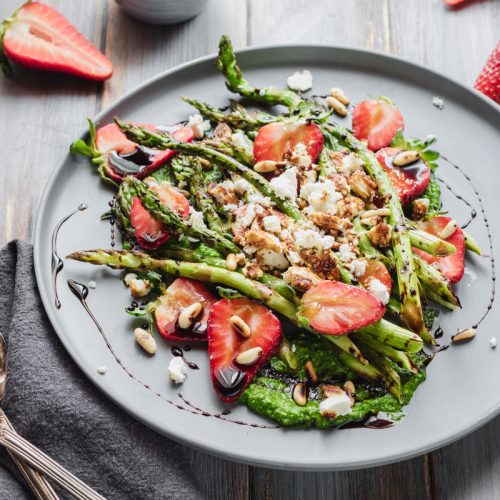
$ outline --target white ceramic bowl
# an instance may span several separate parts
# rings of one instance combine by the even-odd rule
[[[189,19],[200,13],[208,0],[116,0],[119,5],[130,15],[138,19],[149,23],[158,24],[175,24]]]

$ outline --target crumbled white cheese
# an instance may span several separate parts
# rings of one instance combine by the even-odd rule
[[[257,214],[256,211],[256,204],[254,203],[249,203],[245,208],[242,215],[238,216],[237,221],[238,225],[240,225],[244,228],[246,228],[250,226],[254,220]]]
[[[94,281],[89,281],[88,283],[88,287],[91,289],[95,289],[97,285],[98,284]]]
[[[436,96],[434,96],[432,100],[432,104],[437,108],[441,110],[444,108],[444,101],[443,99]]]
[[[133,296],[137,297],[141,297],[146,295],[150,292],[152,288],[152,284],[149,280],[137,279],[137,275],[134,273],[129,273],[125,275],[124,280],[125,285],[129,288]]]
[[[312,162],[312,160],[308,153],[307,148],[303,143],[297,143],[292,151],[291,158],[291,162],[298,166],[300,168],[306,168],[310,166]]]
[[[490,340],[490,346],[493,350],[494,349],[497,347],[497,339],[494,337],[493,336]]]
[[[210,130],[210,122],[207,120],[203,120],[203,118],[200,114],[190,115],[187,125],[189,127],[193,130],[194,138],[199,139],[203,138],[206,131]]]
[[[272,204],[270,197],[266,197],[259,192],[253,192],[248,195],[248,201],[256,203],[264,207],[270,207]]]
[[[243,131],[239,130],[232,134],[232,138],[231,141],[234,146],[247,152],[253,155],[253,144],[251,140],[247,137]]]
[[[102,375],[104,375],[107,371],[107,367],[105,366],[101,366],[97,368],[97,372]]]
[[[378,279],[372,277],[368,283],[367,290],[380,300],[384,304],[388,304],[390,296],[388,288]]]
[[[313,78],[311,72],[308,70],[304,70],[301,72],[296,72],[291,75],[287,78],[287,85],[290,89],[302,92],[304,92],[312,88],[313,84]]]
[[[327,179],[323,181],[307,184],[303,186],[300,193],[300,197],[304,199],[309,203],[310,211],[323,212],[334,214],[337,210],[336,205],[339,200],[342,199],[342,195],[335,190],[335,186],[332,181]]]
[[[270,183],[274,190],[277,196],[285,200],[290,200],[295,201],[297,194],[297,189],[298,185],[297,180],[297,167],[293,167],[286,170],[279,176],[271,179]]]
[[[304,185],[314,183],[317,181],[317,172],[314,170],[307,170],[302,173],[301,181],[302,185]]]
[[[338,251],[341,259],[344,262],[349,262],[353,260],[356,256],[356,255],[352,250],[351,246],[349,244],[345,243],[341,244]]]
[[[188,366],[182,357],[176,356],[171,359],[168,366],[168,375],[169,379],[178,384],[180,384],[184,382],[186,378],[188,370]]]
[[[253,189],[252,188],[251,184],[249,182],[242,178],[238,178],[234,183],[234,189],[237,194],[241,196],[249,190]]]
[[[275,268],[279,270],[284,270],[288,268],[289,262],[285,256],[272,250],[266,249],[262,249],[258,251],[259,258],[264,266],[271,268]]]
[[[368,264],[366,260],[362,259],[355,259],[350,263],[349,267],[352,272],[356,278],[358,278],[363,275],[366,271],[367,265]]]
[[[301,263],[302,260],[300,256],[297,252],[293,251],[289,251],[288,253],[287,251],[287,257],[291,264],[295,265]]]
[[[322,248],[323,246],[322,237],[320,233],[314,230],[310,229],[299,229],[294,232],[296,246],[297,245],[300,248],[308,249],[311,248]]]
[[[189,217],[189,222],[194,229],[207,229],[207,227],[205,223],[203,213],[200,211],[193,210]]]
[[[362,169],[364,163],[360,157],[355,153],[350,153],[342,158],[342,173],[345,175],[349,175],[358,170]]]
[[[235,211],[238,207],[237,205],[228,203],[228,204],[223,205],[223,207],[226,211],[230,212]]]
[[[332,248],[332,247],[335,242],[335,238],[327,235],[322,237],[322,246],[324,249],[328,249]]]
[[[279,233],[281,230],[281,223],[279,218],[275,215],[271,215],[263,218],[263,222],[264,228],[267,231],[274,233]]]
[[[334,418],[338,416],[346,415],[352,412],[351,401],[348,395],[344,391],[340,391],[333,395],[328,397],[319,403],[319,410],[322,416],[326,416],[330,418]]]

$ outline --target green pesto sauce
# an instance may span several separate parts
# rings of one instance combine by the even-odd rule
[[[349,370],[345,368],[323,339],[301,334],[289,340],[295,347],[295,353],[302,368],[306,360],[311,360],[320,381],[318,388],[323,383],[342,385],[347,380],[352,380],[356,387],[356,402],[350,414],[330,419],[321,416],[319,409],[321,398],[321,390],[313,387],[309,391],[308,403],[304,406],[299,406],[293,400],[291,394],[295,383],[300,381],[305,382],[306,378],[303,368],[291,375],[285,363],[277,356],[271,359],[268,368],[262,370],[240,397],[240,401],[257,413],[267,417],[284,426],[293,426],[329,428],[361,420],[369,414],[385,413],[395,421],[402,417],[402,407],[409,403],[418,385],[425,380],[425,355],[418,354],[412,357],[421,370],[418,374],[413,374],[394,365],[401,377],[402,385],[402,401],[398,402],[382,385],[367,384],[362,379],[356,379]]]

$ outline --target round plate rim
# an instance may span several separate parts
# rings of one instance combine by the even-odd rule
[[[310,464],[295,461],[285,462],[255,457],[247,457],[244,453],[223,451],[211,446],[201,445],[188,437],[181,437],[168,430],[149,425],[138,412],[116,397],[111,389],[101,387],[95,374],[83,361],[77,351],[71,347],[64,334],[58,327],[53,310],[51,298],[43,291],[41,275],[42,263],[38,247],[41,237],[43,216],[50,192],[70,153],[69,152],[54,170],[47,181],[38,205],[33,238],[33,252],[35,275],[44,308],[57,335],[71,357],[83,372],[98,388],[103,394],[135,419],[164,435],[181,443],[214,455],[246,464],[287,470],[328,471],[347,470],[379,466],[413,458],[442,447],[464,437],[487,423],[500,413],[500,400],[487,411],[477,417],[475,422],[432,443],[371,460],[363,459],[340,464],[327,462]],[[350,52],[353,56],[370,54],[389,64],[398,63],[423,73],[437,77],[445,84],[453,85],[460,91],[470,95],[491,109],[500,119],[500,107],[474,88],[470,88],[450,77],[403,58],[368,49],[362,49],[344,45],[316,44],[273,44],[253,46],[235,51],[237,55],[287,49],[292,50],[301,50],[328,49],[334,52]],[[119,106],[144,89],[158,81],[182,70],[215,59],[216,54],[212,53],[175,66],[148,79],[125,94],[95,116],[93,121],[97,122],[107,113],[109,108]],[[78,137],[85,137],[85,132]]]

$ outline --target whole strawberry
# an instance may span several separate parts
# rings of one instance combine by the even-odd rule
[[[53,8],[41,3],[28,1],[0,24],[0,66],[8,76],[11,71],[10,62],[14,62],[23,66],[36,69],[66,73],[93,80],[105,80],[111,77],[113,70],[112,63],[75,28],[63,15]]]
[[[474,84],[475,88],[490,98],[498,104],[500,104],[500,42],[499,42],[489,57],[481,73]]]

